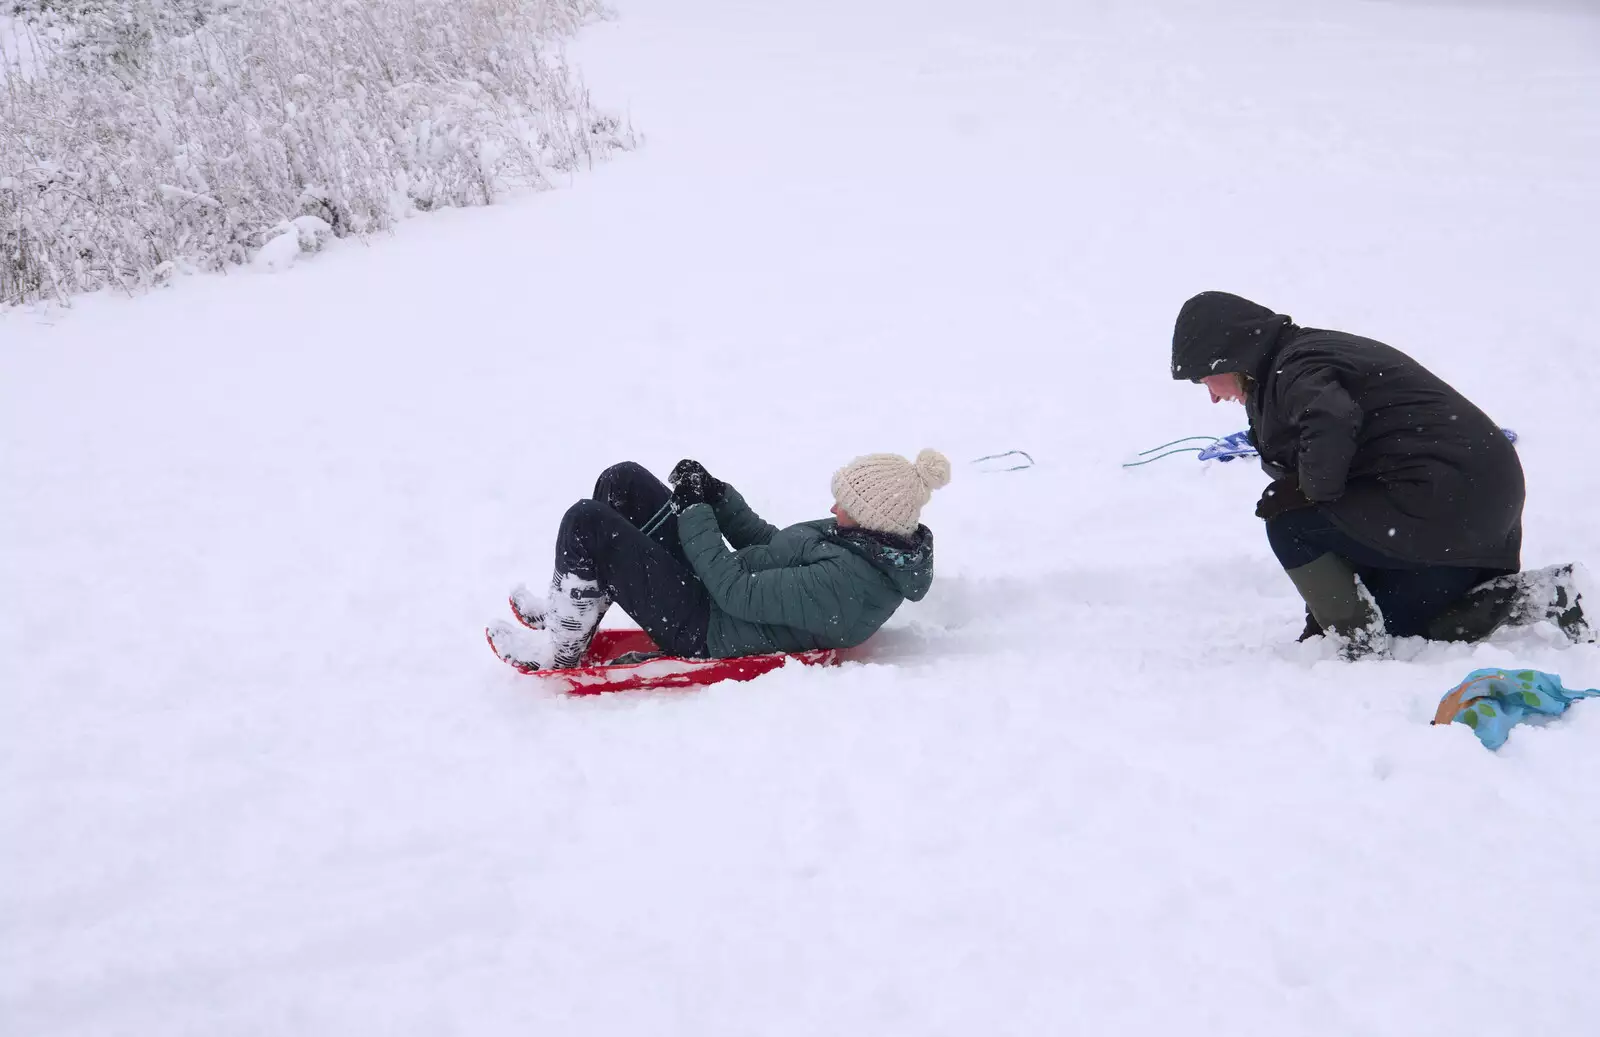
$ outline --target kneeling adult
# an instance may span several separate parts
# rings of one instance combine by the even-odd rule
[[[1476,641],[1503,623],[1554,618],[1574,641],[1589,638],[1569,566],[1519,576],[1525,480],[1515,449],[1506,435],[1472,402],[1405,353],[1378,341],[1340,332],[1299,327],[1287,316],[1227,292],[1206,292],[1186,301],[1177,319],[1172,346],[1172,377],[1206,385],[1213,402],[1236,401],[1245,405],[1253,442],[1272,481],[1256,505],[1272,549],[1308,607],[1306,637],[1329,631],[1341,637],[1348,658],[1384,651],[1388,635]]]

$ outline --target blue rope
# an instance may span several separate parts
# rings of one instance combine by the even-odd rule
[[[1036,465],[1035,460],[1026,451],[1018,450],[1011,450],[998,454],[987,455],[974,459],[968,463],[975,464],[990,460],[996,460],[1014,456],[1020,456],[1026,459],[1027,463],[996,470],[1002,472],[1024,470]]]
[[[1137,456],[1145,456],[1164,449],[1183,443],[1203,440],[1208,443],[1214,443],[1218,441],[1218,437],[1210,436],[1190,436],[1168,442],[1139,452]],[[1204,448],[1185,448],[1198,450]]]
[[[1180,447],[1179,444],[1198,441],[1203,441],[1209,445],[1219,442],[1218,436],[1190,436],[1164,443],[1140,452],[1136,456],[1145,460],[1125,462],[1120,466],[1126,468],[1142,466],[1167,457],[1182,453],[1201,453],[1205,447]],[[1179,449],[1167,449],[1177,447]]]
[[[1143,460],[1123,463],[1121,467],[1127,468],[1145,465],[1176,454],[1189,453],[1200,454],[1204,448],[1196,447],[1188,447],[1166,451]],[[1140,456],[1147,452],[1142,452]]]
[[[653,534],[664,525],[667,520],[677,512],[673,500],[669,498],[655,514],[641,528],[641,532],[648,536]]]

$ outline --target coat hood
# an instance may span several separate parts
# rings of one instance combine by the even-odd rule
[[[1238,296],[1223,292],[1205,292],[1190,299],[1184,304],[1176,321],[1172,345],[1172,377],[1176,380],[1197,381],[1212,374],[1237,373],[1259,379],[1259,372],[1276,352],[1286,328],[1292,327],[1291,318]]]
[[[920,525],[911,537],[903,537],[874,531],[859,527],[845,528],[834,527],[831,534],[839,543],[863,557],[886,576],[904,598],[918,602],[928,593],[933,577],[933,540],[931,532],[925,525]]]

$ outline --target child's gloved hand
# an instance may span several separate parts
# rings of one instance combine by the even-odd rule
[[[1289,511],[1296,510],[1313,506],[1313,502],[1308,499],[1300,488],[1296,479],[1289,477],[1276,480],[1265,489],[1255,509],[1256,516],[1264,520],[1270,520]]]
[[[721,500],[726,490],[726,484],[712,476],[701,463],[695,460],[683,459],[676,464],[666,480],[674,488],[672,498],[679,511],[697,503],[715,504]]]

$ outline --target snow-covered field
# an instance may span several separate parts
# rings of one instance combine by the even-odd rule
[[[1518,663],[1600,687],[1600,652],[1537,630],[1478,648],[1402,645],[1399,660],[1345,665],[1294,642],[1302,614],[1251,513],[1260,472],[1176,458],[1125,472],[1128,453],[1178,436],[1235,432],[1244,416],[1166,374],[1171,321],[1186,296],[1213,287],[1408,349],[1517,431],[1529,482],[1525,565],[1600,560],[1596,337],[1600,322],[1600,20],[1588,4],[1303,2],[749,4],[730,0],[621,0],[618,20],[587,30],[575,53],[599,104],[628,112],[645,145],[552,191],[489,209],[433,213],[368,246],[347,243],[280,273],[195,277],[151,296],[0,315],[0,1032],[17,1035],[863,1034],[1588,1035],[1600,1015],[1600,704],[1486,752],[1466,728],[1427,725],[1439,697],[1474,667]],[[559,514],[610,461],[700,459],[780,523],[825,514],[830,472],[858,452],[926,447],[958,459],[957,476],[924,513],[940,545],[934,593],[897,615],[872,664],[787,673],[683,695],[558,699],[491,658],[480,633],[513,581],[543,579]],[[1015,447],[1037,456],[1036,470],[985,476],[959,462]]]

